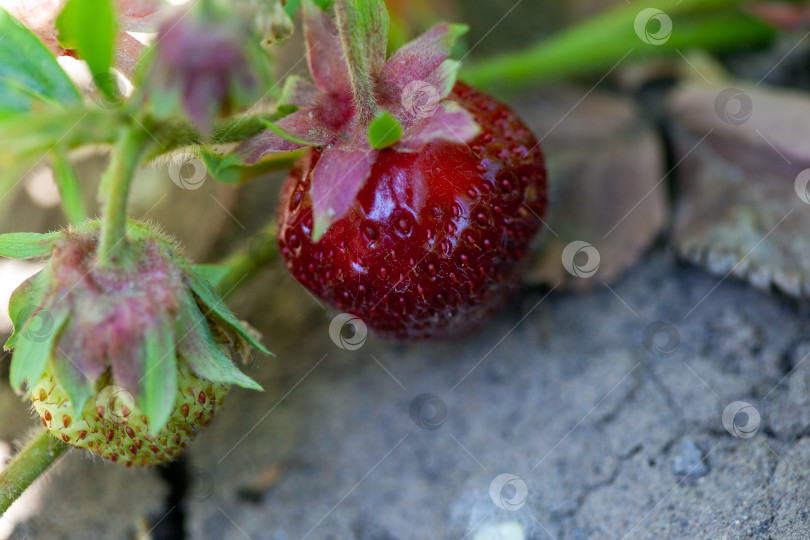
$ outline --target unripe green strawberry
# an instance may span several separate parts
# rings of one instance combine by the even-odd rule
[[[173,242],[146,226],[131,221],[121,261],[101,265],[95,256],[101,227],[95,221],[80,227],[47,235],[0,235],[0,256],[32,257],[54,252],[46,267],[21,285],[12,295],[9,310],[15,330],[4,347],[14,350],[10,373],[11,386],[20,391],[27,380],[29,395],[44,424],[55,435],[72,444],[114,461],[142,465],[159,463],[174,458],[196,432],[209,421],[232,384],[255,389],[262,388],[236,368],[231,359],[246,356],[248,344],[267,352],[244,328],[216,294],[210,283],[181,256]]]
[[[178,455],[201,428],[210,421],[230,389],[230,385],[215,383],[197,377],[182,363],[178,371],[177,390],[173,409],[170,418],[162,429],[151,436],[147,417],[135,404],[133,396],[121,387],[107,386],[101,389],[95,400],[88,401],[80,416],[76,415],[65,388],[56,382],[52,373],[48,369],[42,378],[31,389],[31,400],[44,425],[57,437],[80,448],[85,448],[104,458],[128,465],[156,465],[172,459]]]

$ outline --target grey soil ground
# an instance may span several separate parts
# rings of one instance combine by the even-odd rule
[[[615,285],[581,295],[523,289],[509,309],[480,332],[454,343],[401,346],[369,337],[357,351],[339,349],[329,336],[331,316],[279,271],[267,271],[260,287],[241,291],[233,303],[238,313],[258,325],[277,357],[259,359],[249,372],[267,389],[263,394],[235,390],[211,426],[199,436],[187,455],[188,484],[183,500],[166,505],[166,482],[153,471],[131,471],[73,456],[61,462],[28,504],[37,511],[20,522],[11,538],[137,538],[136,519],[141,514],[153,522],[183,513],[189,539],[356,538],[360,539],[493,538],[493,526],[509,538],[807,538],[810,534],[807,512],[810,445],[805,437],[810,425],[810,362],[805,361],[810,348],[803,307],[730,279],[721,281],[657,251]],[[723,426],[722,411],[736,400],[750,404],[761,416],[753,437],[735,437]],[[34,421],[5,430],[21,411],[2,384],[2,437],[11,440]],[[734,419],[743,432],[756,418],[750,409]],[[89,523],[80,527],[76,512],[89,513]]]

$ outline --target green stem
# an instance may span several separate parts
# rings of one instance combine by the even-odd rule
[[[74,168],[67,155],[67,152],[62,148],[58,148],[52,154],[52,164],[55,180],[61,196],[63,209],[68,220],[74,225],[84,222],[87,218],[86,210],[81,195],[80,184]]]
[[[276,261],[278,255],[275,237],[276,226],[274,219],[257,233],[241,248],[227,257],[221,264],[230,268],[228,273],[222,278],[217,286],[218,291],[225,296],[233,292],[236,288],[245,284],[260,271],[268,265]]]
[[[128,245],[126,241],[127,211],[127,202],[132,179],[146,149],[146,133],[128,126],[123,128],[114,147],[109,166],[102,179],[102,191],[105,197],[105,204],[101,229],[101,237],[97,253],[97,262],[102,265],[118,264],[126,258]]]
[[[37,436],[28,443],[0,473],[0,518],[7,511],[14,501],[18,499],[23,492],[71,446],[64,442],[51,436],[47,430],[42,430]]]
[[[336,0],[335,5],[336,22],[349,71],[350,79],[360,122],[370,122],[375,114],[375,103],[370,74],[368,72],[366,66],[366,60],[357,27],[357,16],[353,2],[346,0]]]
[[[742,3],[742,0],[649,0],[641,3],[613,8],[603,14],[563,31],[549,39],[523,50],[484,60],[462,71],[460,77],[472,84],[485,87],[509,87],[610,68],[622,59],[667,54],[694,47],[719,50],[763,43],[773,38],[774,30],[763,22],[732,8]],[[666,41],[657,45],[645,43],[636,33],[634,25],[637,16],[645,8],[657,8],[673,20],[673,32]]]

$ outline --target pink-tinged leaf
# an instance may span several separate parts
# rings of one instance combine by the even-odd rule
[[[407,130],[400,141],[394,146],[395,150],[402,152],[417,152],[430,142],[440,140],[462,143],[468,142],[476,137],[482,131],[475,121],[472,115],[454,102],[447,101],[442,103],[432,114]]]
[[[321,90],[318,87],[296,75],[292,75],[286,78],[280,102],[281,104],[293,105],[302,108],[312,107],[316,105],[321,94]]]
[[[459,37],[467,31],[467,27],[463,25],[452,24],[440,24],[432,28],[394,53],[386,64],[382,72],[382,87],[386,88],[384,99],[390,102],[397,102],[402,100],[402,94],[409,84],[415,81],[425,81],[437,86],[440,81],[430,81],[432,74],[439,69],[447,58],[452,47]],[[449,91],[445,84],[436,90],[447,90],[446,94],[440,94],[440,98],[445,97]]]
[[[372,166],[379,151],[361,147],[347,148],[328,148],[321,154],[313,174],[311,198],[313,202],[313,212],[314,218],[313,241],[317,241],[330,226],[346,214],[370,174]]]
[[[325,123],[320,110],[314,109],[302,109],[285,117],[276,123],[274,130],[268,130],[242,143],[236,152],[244,157],[244,161],[248,164],[256,163],[264,155],[269,152],[285,152],[294,150],[306,145],[317,146],[323,146],[333,141],[337,134]]]
[[[346,93],[351,87],[348,68],[337,28],[332,20],[319,8],[313,4],[311,0],[305,0],[303,14],[308,59],[310,71],[317,86],[327,92]]]
[[[202,133],[209,134],[212,132],[218,104],[215,96],[221,96],[224,92],[224,82],[210,77],[201,77],[192,84],[185,85],[182,95],[182,102],[184,110],[194,124]]]
[[[269,130],[259,134],[244,142],[237,148],[236,153],[242,156],[245,164],[252,165],[256,163],[266,154],[270,152],[287,152],[295,150],[302,147],[302,145],[294,143],[284,138]]]

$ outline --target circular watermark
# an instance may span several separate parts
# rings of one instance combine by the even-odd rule
[[[53,316],[48,311],[39,309],[35,311],[26,323],[23,335],[27,340],[32,342],[41,343],[49,339],[53,335],[55,323]]]
[[[342,349],[353,351],[361,348],[366,341],[367,333],[367,328],[363,320],[355,315],[348,313],[341,313],[334,317],[330,323],[329,332],[330,337],[337,347]]]
[[[448,410],[444,401],[437,396],[429,393],[424,393],[417,396],[411,401],[409,409],[409,415],[414,423],[419,427],[426,430],[433,431],[438,430],[446,422]]]
[[[761,422],[761,417],[759,411],[752,405],[746,402],[740,401],[736,401],[729,404],[724,410],[722,414],[722,422],[726,430],[735,437],[745,439],[751,438],[758,432]]]
[[[127,99],[127,86],[123,79],[113,72],[104,74],[100,74],[91,79],[88,88],[88,93],[96,104],[101,107],[107,109],[114,109],[119,107]],[[101,86],[110,90],[110,92],[102,91],[99,87]]]
[[[795,191],[799,198],[806,204],[810,204],[810,169],[806,169],[797,176],[795,183]]]
[[[489,490],[490,498],[495,505],[504,510],[511,511],[517,511],[524,505],[528,497],[528,489],[526,483],[520,478],[513,474],[505,473],[497,476],[492,480]]]
[[[580,278],[590,278],[597,272],[600,264],[600,252],[592,245],[583,241],[573,241],[566,246],[562,253],[562,262],[564,267],[572,276]]]
[[[135,408],[135,400],[132,394],[124,388],[115,385],[111,385],[104,388],[98,393],[95,402],[96,408],[98,412],[103,418],[109,422],[122,424],[128,422],[129,417]]]
[[[403,90],[401,97],[401,104],[406,113],[411,116],[424,119],[433,115],[439,106],[441,100],[441,96],[435,86],[427,82],[419,80],[411,81]]]
[[[717,95],[714,106],[716,114],[725,122],[731,125],[737,126],[746,123],[750,118],[753,112],[754,106],[752,98],[747,94],[741,90],[734,88],[726,88]]]
[[[639,12],[634,22],[634,28],[637,35],[642,41],[648,44],[657,46],[666,43],[672,35],[673,27],[672,19],[663,11],[655,8],[647,8]],[[653,28],[657,25],[657,29]]]
[[[642,339],[643,347],[652,355],[661,358],[667,358],[672,356],[678,351],[680,343],[680,334],[676,327],[670,323],[665,321],[657,321],[650,324],[645,328]]]
[[[215,490],[215,483],[213,475],[207,469],[197,466],[192,466],[188,471],[188,480],[187,484],[189,487],[187,494],[188,498],[193,502],[205,502],[211,498]]]
[[[188,190],[195,190],[200,188],[204,183],[207,176],[207,170],[205,164],[201,159],[190,153],[185,153],[180,156],[178,160],[169,165],[168,169],[169,175],[174,184],[183,189]]]

